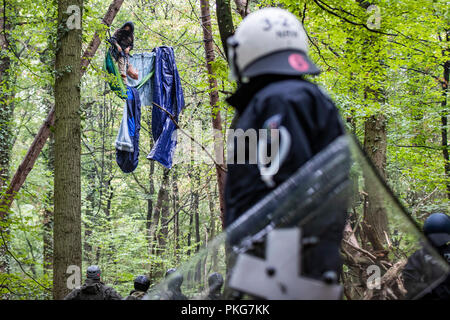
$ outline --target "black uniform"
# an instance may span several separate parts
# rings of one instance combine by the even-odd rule
[[[170,268],[166,273],[166,278],[170,277],[167,284],[167,290],[163,291],[160,296],[160,300],[188,300],[188,298],[183,294],[181,290],[181,286],[183,282],[183,276],[179,274],[173,274],[177,271],[176,270],[175,268]]]
[[[124,299],[125,300],[142,300],[143,298],[146,294],[146,292],[138,290],[133,290],[129,293],[131,294]]]
[[[278,127],[282,126],[286,128],[291,138],[291,144],[285,161],[281,163],[278,172],[273,178],[275,185],[270,187],[262,181],[257,164],[229,164],[225,189],[226,211],[225,223],[227,227],[242,214],[293,174],[298,168],[342,134],[344,130],[339,118],[338,111],[329,97],[316,85],[305,80],[298,76],[268,75],[254,78],[248,83],[241,86],[234,95],[227,100],[238,112],[239,118],[236,124],[236,129],[263,129],[271,119],[277,119]],[[303,272],[313,277],[320,277],[325,271],[334,270],[339,274],[341,263],[339,248],[345,223],[346,208],[339,208],[330,220],[324,221],[326,231],[321,235],[319,244],[310,249],[305,249],[303,253]],[[303,230],[303,236],[310,236],[306,225]],[[248,155],[249,147],[246,141],[246,151]],[[270,129],[275,127],[269,123]]]
[[[79,289],[75,289],[64,298],[64,300],[122,300],[122,297],[112,288],[106,285],[99,280],[90,279],[86,279],[85,283]]]
[[[402,272],[405,288],[408,292],[406,298],[411,299],[415,298],[419,293],[423,295],[419,298],[426,300],[450,300],[450,275],[448,275],[444,281],[437,285],[431,286],[442,274],[442,269],[437,263],[436,259],[424,248],[422,248],[410,256],[407,263]],[[450,262],[450,245],[447,245],[440,248],[437,248],[438,252]]]
[[[160,299],[163,300],[188,300],[188,298],[183,294],[179,288],[169,288],[168,290],[163,292]]]

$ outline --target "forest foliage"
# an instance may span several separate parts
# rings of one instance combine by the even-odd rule
[[[429,213],[437,210],[449,213],[450,185],[450,164],[448,160],[448,87],[450,14],[446,0],[375,0],[368,3],[361,1],[317,0],[249,1],[246,10],[251,12],[265,6],[284,7],[299,17],[308,35],[311,57],[324,72],[310,80],[323,86],[336,103],[346,127],[364,144],[367,118],[381,116],[386,136],[386,161],[381,164],[387,183],[420,225]],[[83,50],[87,46],[94,33],[98,31],[103,41],[82,80],[81,91],[81,164],[83,268],[91,264],[99,264],[103,271],[103,280],[125,296],[132,288],[132,281],[137,274],[149,274],[153,283],[162,278],[166,269],[180,265],[222,231],[215,165],[204,156],[205,161],[179,161],[170,170],[146,159],[154,141],[151,134],[151,106],[143,106],[139,166],[133,174],[124,174],[116,164],[114,143],[120,123],[123,103],[109,88],[102,68],[108,34],[101,20],[111,0],[85,0],[83,14]],[[54,102],[53,92],[57,18],[56,0],[3,0],[1,12],[10,26],[1,28],[8,41],[1,47],[0,59],[11,61],[0,80],[1,99],[0,156],[8,166],[2,169],[0,191],[4,191],[8,182],[22,160]],[[111,33],[126,21],[135,22],[135,53],[151,51],[155,46],[173,46],[183,87],[186,105],[178,124],[213,153],[210,101],[199,0],[129,0],[124,2],[111,27]],[[2,215],[1,262],[9,266],[0,276],[0,297],[12,299],[51,299],[52,275],[53,143],[50,137],[5,219]],[[215,1],[210,1],[215,58],[212,68],[218,85],[219,103],[213,108],[221,113],[223,130],[230,127],[235,111],[224,101],[237,87],[229,78],[229,70],[219,31]],[[231,6],[233,25],[237,26],[242,19],[242,1],[228,1]],[[378,146],[364,145],[376,154]]]

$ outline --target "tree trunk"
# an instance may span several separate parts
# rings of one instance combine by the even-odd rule
[[[216,167],[217,181],[219,190],[220,216],[223,228],[224,224],[225,201],[224,198],[225,176],[225,172],[220,165],[225,163],[224,160],[224,152],[221,115],[218,104],[219,96],[217,88],[217,82],[212,68],[215,58],[214,52],[210,11],[209,0],[200,0],[201,14],[201,21],[203,33],[206,59],[206,66],[208,75],[208,79],[210,91],[209,95],[210,97],[210,103],[212,114],[212,124],[214,131],[214,140],[215,158],[217,163]]]
[[[158,246],[161,251],[165,251],[166,244],[168,239],[168,226],[169,204],[169,194],[168,190],[169,174],[169,170],[164,168],[163,178],[162,181],[158,197],[158,201],[156,210],[159,210],[158,214],[160,217],[160,227],[158,233]]]
[[[233,34],[234,30],[231,9],[230,0],[216,0],[216,13],[221,40],[225,55],[228,60],[228,54],[227,39]]]
[[[365,208],[364,221],[363,225],[364,233],[371,243],[374,250],[379,251],[383,251],[389,233],[388,226],[388,222],[383,195],[378,185],[373,182],[370,177],[365,176],[365,186],[368,202]],[[379,110],[378,113],[369,117],[365,122],[364,149],[383,179],[386,179],[385,169],[386,165],[387,137],[386,127],[387,119]],[[380,63],[370,66],[367,71],[369,75],[368,82],[365,89],[365,99],[371,101],[381,103],[385,103],[385,93],[383,88],[376,89],[372,89],[370,82],[372,77],[386,77],[386,73],[381,64],[383,57],[380,53],[378,57]],[[383,39],[376,35],[370,34],[366,36],[366,48],[381,48]],[[368,63],[370,65],[373,59],[373,51],[369,56],[364,47],[362,54],[362,64]],[[363,1],[357,0],[360,6],[366,10],[369,6],[371,1]],[[379,49],[374,49],[376,53],[379,53]]]
[[[210,187],[210,184],[208,183],[207,193],[209,205],[210,213],[210,227],[209,225],[210,233],[210,237],[211,241],[213,241],[215,237],[216,222],[215,207],[214,199],[212,195],[212,191]],[[212,258],[213,264],[212,270],[217,270],[218,263],[217,250],[214,250],[212,254],[213,256]]]
[[[33,166],[50,134],[50,128],[54,125],[55,117],[55,108],[52,108],[48,114],[46,119],[40,128],[32,144],[28,150],[26,155],[22,162],[19,166],[14,175],[5,194],[0,201],[0,206],[9,209],[13,201],[15,196],[21,188]],[[109,27],[114,19],[124,0],[114,0],[110,6],[102,21],[105,25]],[[96,32],[90,44],[82,56],[89,59],[94,56],[99,46],[100,41]],[[81,69],[82,65],[81,76],[85,73],[86,69],[89,64],[90,60],[82,58],[83,62],[78,64]],[[0,210],[0,216],[2,216],[2,212]]]
[[[54,190],[49,190],[47,195],[44,212],[43,223],[43,265],[44,273],[48,274],[52,270],[53,252],[53,225],[54,221],[53,217],[54,199]],[[49,140],[48,147],[47,166],[50,172],[54,172],[54,138],[52,133]]]
[[[155,207],[151,225],[149,237],[150,245],[150,254],[160,254],[159,249],[165,246],[165,238],[167,235],[164,236],[164,232],[165,232],[163,224],[165,219],[167,219],[168,203],[168,195],[167,186],[169,174],[169,170],[164,168],[163,177],[160,188],[158,192],[157,202]],[[163,274],[161,269],[161,265],[152,263],[150,273],[150,278],[159,278]]]
[[[11,122],[13,119],[13,105],[12,101],[13,95],[11,84],[10,67],[11,69],[11,61],[9,56],[8,39],[6,38],[11,30],[11,24],[8,20],[4,20],[5,15],[3,5],[0,8],[0,50],[0,85],[1,89],[0,94],[0,192],[3,192],[9,178],[9,170],[11,151],[11,145],[12,127]]]
[[[152,233],[152,226],[153,204],[153,196],[155,192],[154,181],[155,162],[154,161],[150,161],[149,180],[149,192],[147,202],[147,219],[146,226],[147,232],[150,251],[151,252],[153,243],[151,242],[153,241],[151,231]],[[148,128],[149,128],[149,132],[151,132],[150,127],[151,129],[151,121],[150,116],[147,120]],[[153,135],[149,134],[150,138],[150,149],[153,148],[153,141],[152,136]]]
[[[187,251],[187,256],[190,256],[191,254],[191,249],[190,249],[192,242],[192,234],[193,216],[194,216],[191,209],[190,213],[189,218],[188,237],[187,235],[187,245],[189,249]]]
[[[179,193],[177,181],[178,179],[178,173],[175,169],[171,169],[175,171],[173,171],[172,180],[172,205],[174,217],[174,231],[173,229],[174,237],[174,254],[176,258],[177,261],[179,261],[179,257],[178,253],[180,248],[179,243],[179,204],[178,206],[179,200]]]
[[[44,274],[50,275],[53,268],[53,247],[54,201],[54,188],[50,188],[47,192],[43,216],[43,268]],[[51,174],[54,180],[54,160],[55,156],[54,151],[54,134],[50,132],[49,140],[47,146],[47,150],[46,165],[48,170]],[[46,50],[45,53],[40,56],[41,63],[47,67],[49,73],[52,73],[55,65],[55,58],[52,53],[52,50]],[[52,35],[47,40],[47,44],[48,48],[55,48],[56,46],[55,40],[57,32],[53,30]],[[46,112],[50,111],[53,105],[53,100],[47,97],[44,101],[46,108]],[[47,85],[45,89],[49,97],[54,96],[53,85]]]
[[[379,185],[374,183],[370,176],[366,176],[365,181],[365,188],[368,195],[368,204],[364,220],[365,232],[375,251],[380,251],[384,250],[384,246],[388,232],[388,221],[385,209],[383,196],[380,192]],[[372,161],[382,178],[385,179],[386,153],[387,136],[386,135],[386,120],[383,114],[378,114],[368,118],[365,123],[365,127],[364,148],[367,154]]]
[[[59,300],[69,293],[67,286],[67,268],[72,265],[82,268],[81,223],[81,196],[80,173],[81,143],[80,128],[81,124],[80,111],[80,86],[81,74],[80,59],[82,44],[82,30],[77,28],[69,29],[66,24],[69,18],[67,11],[68,7],[72,5],[79,6],[81,15],[83,8],[83,0],[58,0],[58,29],[55,68],[55,164],[54,193],[54,246],[53,299]]]
[[[94,210],[96,206],[95,203],[96,190],[95,181],[95,171],[93,167],[89,168],[87,173],[88,187],[86,198],[86,204],[85,218],[86,222],[84,224],[84,241],[83,252],[84,258],[90,266],[94,260],[93,250],[92,246],[90,242],[90,237],[91,237],[94,224]]]
[[[450,60],[446,60],[444,64],[444,69],[443,74],[444,80],[442,83],[442,90],[443,100],[441,104],[442,108],[441,113],[441,142],[444,161],[444,168],[446,184],[447,197],[450,199],[450,161],[449,156],[448,133],[448,109],[447,105],[448,101],[448,90],[450,67]],[[447,31],[446,36],[446,41],[449,42],[449,35],[450,31]]]
[[[0,96],[0,195],[5,191],[9,177],[9,168],[11,155],[12,127],[11,122],[13,119],[13,106],[12,99],[13,97],[10,74],[11,62],[8,52],[9,52],[7,36],[11,30],[11,23],[6,18],[6,11],[5,13],[3,4],[0,8]],[[3,234],[3,238],[0,239],[0,273],[7,273],[8,269],[8,263],[5,248],[6,244],[2,244],[4,240],[7,241],[7,227],[5,227],[7,223],[9,207],[4,207],[0,201],[0,230]]]
[[[198,253],[200,248],[200,240],[201,242],[200,233],[200,228],[199,205],[199,191],[200,190],[196,189],[193,195],[193,201],[194,203],[193,208],[195,231],[195,237],[196,243],[195,252]],[[200,259],[197,263],[194,278],[197,283],[200,281],[201,277],[201,261]],[[195,170],[194,175],[195,186],[198,188],[200,185],[200,179],[198,170]]]
[[[249,14],[248,3],[251,0],[235,0],[235,1],[238,11],[242,18],[244,18]]]

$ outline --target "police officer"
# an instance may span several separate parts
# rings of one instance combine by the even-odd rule
[[[150,285],[150,280],[144,275],[139,275],[134,281],[134,290],[131,291],[129,296],[126,297],[125,300],[142,300],[144,296],[145,296]]]
[[[114,289],[106,285],[100,280],[101,276],[101,271],[99,267],[95,265],[92,265],[87,268],[86,274],[87,278],[85,282],[81,287],[82,288],[75,289],[64,298],[64,300],[121,300],[122,298]]]
[[[403,270],[404,287],[408,292],[406,298],[420,298],[426,300],[450,300],[450,274],[438,285],[433,287],[432,285],[442,274],[442,270],[435,258],[426,248],[422,248],[414,253],[409,257],[406,265]],[[432,213],[425,221],[423,228],[424,233],[437,252],[450,264],[450,217],[443,213]]]
[[[183,276],[177,272],[176,268],[170,268],[166,273],[165,278],[168,279],[167,288],[167,290],[162,293],[161,296],[161,300],[188,300],[186,296],[182,293],[181,288],[181,286],[183,282]]]
[[[279,129],[280,137],[278,152],[278,161],[269,165],[261,165],[261,155],[256,150],[258,163],[251,163],[251,154],[255,148],[246,138],[245,143],[246,156],[244,164],[238,163],[240,147],[236,147],[239,138],[235,135],[233,140],[229,139],[229,150],[233,151],[228,156],[228,168],[225,191],[226,210],[225,225],[229,226],[236,219],[298,170],[303,164],[344,133],[337,109],[325,92],[316,85],[305,79],[304,75],[315,75],[321,72],[308,57],[307,36],[299,20],[292,14],[285,10],[277,8],[265,8],[248,15],[242,22],[233,36],[228,39],[229,57],[232,70],[232,77],[238,81],[239,85],[235,93],[226,100],[236,109],[238,117],[234,129],[241,129],[245,132],[250,129]],[[346,218],[346,208],[337,208],[331,219],[324,221],[324,231],[316,245],[303,249],[302,269],[304,274],[331,282],[336,282],[342,266],[339,250]],[[305,225],[302,232],[304,237],[319,236],[312,234]]]
[[[210,274],[208,278],[208,282],[209,290],[207,298],[209,300],[221,300],[222,298],[221,289],[223,285],[224,281],[222,275],[219,273],[215,272],[211,274]]]

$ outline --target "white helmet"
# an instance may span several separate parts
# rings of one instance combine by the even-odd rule
[[[307,55],[308,51],[307,37],[302,25],[298,19],[292,14],[285,10],[277,8],[265,8],[252,13],[245,18],[237,29],[234,35],[227,40],[230,63],[232,67],[232,76],[235,80],[239,80],[265,74],[285,74],[289,75],[312,74],[317,74],[321,72],[309,59]]]

